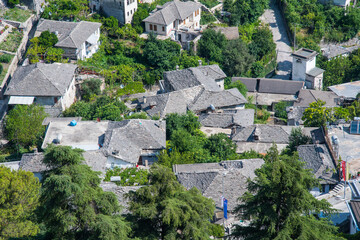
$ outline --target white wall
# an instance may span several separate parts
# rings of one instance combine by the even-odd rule
[[[137,0],[124,0],[123,3],[124,1],[123,7],[124,5],[124,12],[125,24],[127,23],[131,23],[132,19],[133,16],[138,7],[137,2]]]
[[[75,102],[76,91],[75,84],[75,77],[73,77],[72,81],[64,96],[62,97],[61,102],[62,106],[62,110],[64,110],[69,107]]]
[[[305,81],[306,77],[306,61],[303,59],[293,57],[292,74],[292,80],[303,81]]]
[[[135,164],[129,163],[122,160],[114,157],[112,156],[108,156],[107,161],[106,168],[110,169],[114,167],[125,168],[129,168],[134,167],[137,165]]]
[[[216,82],[221,89],[222,90],[224,90],[224,79],[220,79],[222,80],[216,80]]]

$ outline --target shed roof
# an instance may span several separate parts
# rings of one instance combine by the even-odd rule
[[[133,119],[129,120],[125,120],[120,122],[110,122],[106,131],[103,149],[106,155],[110,155],[114,157],[119,158],[124,161],[132,163],[137,163],[143,150],[161,150],[166,148],[166,130],[165,121],[160,121],[137,119]]]
[[[205,65],[207,66],[202,66],[190,68],[179,70],[165,72],[163,76],[165,81],[172,86],[175,91],[200,85],[203,85],[207,90],[216,91],[222,91],[216,82],[216,81],[225,78],[226,74],[222,71],[218,65]]]
[[[306,74],[313,77],[316,77],[320,75],[326,71],[322,69],[317,67],[312,68],[310,71],[309,70]]]
[[[224,196],[228,201],[228,208],[231,212],[238,203],[237,199],[247,191],[247,182],[249,178],[253,179],[255,176],[254,170],[262,166],[261,165],[265,162],[261,159],[248,159],[242,160],[224,161],[220,163],[210,163],[188,164],[174,165],[173,168],[175,174],[179,182],[188,189],[195,187],[199,189],[205,197],[213,199],[217,207],[221,207],[221,196]]]
[[[36,30],[40,32],[48,31],[51,32],[58,32],[58,41],[55,45],[56,47],[73,48],[78,48],[94,33],[99,29],[102,24],[97,22],[87,22],[89,21],[74,22],[58,21],[52,20],[40,19]]]
[[[63,96],[66,92],[70,85],[73,79],[77,66],[73,64],[65,64],[57,63],[49,64],[41,63],[31,64],[32,65],[22,66],[18,67],[13,76],[6,90],[5,95],[18,96]]]
[[[325,106],[328,107],[333,107],[338,106],[338,101],[339,97],[334,93],[330,91],[311,90],[309,89],[303,89],[299,91],[298,100],[294,103],[293,107],[309,107],[310,103],[315,102],[318,100],[321,100],[326,102]]]
[[[142,21],[163,25],[168,25],[176,20],[183,20],[190,16],[192,14],[201,7],[201,4],[194,2],[191,1],[183,2],[177,0],[173,0],[175,1],[168,2],[161,6],[158,6],[156,10],[153,12],[146,18]]]
[[[193,103],[189,105],[189,109],[193,111],[198,112],[203,111],[209,108],[210,105],[212,105],[216,108],[221,108],[239,105],[247,103],[247,101],[243,95],[241,94],[237,88],[233,88],[233,89],[226,90],[218,92],[209,91],[205,90],[201,93],[199,95],[194,101]]]
[[[233,141],[238,142],[250,142],[269,143],[284,144],[288,144],[289,140],[289,133],[282,128],[282,126],[275,125],[271,126],[271,125],[256,124],[251,126],[243,127],[236,127],[234,132],[232,133],[231,138]],[[254,138],[255,134],[258,138],[257,140]]]
[[[337,96],[351,99],[355,99],[358,93],[359,95],[360,91],[360,81],[355,81],[353,82],[345,83],[328,87],[328,89],[335,93]]]
[[[223,128],[227,128],[233,126],[233,125],[248,126],[253,124],[254,122],[254,109],[244,109],[242,110],[237,110],[233,113],[207,113],[202,114],[199,116],[199,120],[202,126],[209,127]]]
[[[336,184],[338,181],[338,176],[336,172],[336,168],[331,156],[325,144],[312,144],[310,145],[302,145],[297,148],[299,155],[300,160],[305,163],[305,168],[311,169],[314,174],[316,178],[320,179],[320,184]]]

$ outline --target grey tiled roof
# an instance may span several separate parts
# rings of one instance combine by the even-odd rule
[[[301,106],[295,107],[291,106],[286,108],[287,114],[288,121],[289,120],[295,120],[293,121],[300,123],[298,124],[303,124],[304,121],[302,119],[303,114],[307,107],[299,107]]]
[[[234,113],[207,113],[202,114],[199,116],[199,120],[202,126],[209,127],[223,128],[227,128],[233,126],[233,125],[248,126],[253,124],[254,122],[254,109],[245,109],[241,110],[234,111],[236,112]]]
[[[317,54],[317,52],[316,51],[304,48],[302,48],[300,49],[295,52],[291,54],[291,56],[298,57],[304,59],[310,59],[316,56]]]
[[[314,174],[316,178],[319,178],[322,184],[336,184],[338,181],[338,177],[334,163],[328,150],[326,144],[314,144],[310,145],[302,145],[297,148],[298,154],[299,152],[299,157],[301,161],[305,162],[305,169],[311,169]]]
[[[326,71],[320,68],[315,67],[313,68],[305,74],[312,76],[313,77],[315,77],[323,73],[324,72]]]
[[[309,89],[301,89],[299,93],[298,98],[296,102],[295,101],[293,107],[309,107],[310,103],[315,102],[318,100],[321,100],[326,102],[325,106],[328,107],[333,107],[338,106],[337,102],[339,98],[336,94],[330,91],[311,90]]]
[[[233,77],[232,80],[233,82],[239,80],[244,83],[247,87],[249,92],[254,92],[254,90],[260,93],[284,94],[294,95],[298,93],[303,87],[305,82],[301,81],[285,80],[278,79],[274,79],[262,78],[261,79],[251,78]]]
[[[105,155],[102,150],[90,150],[92,151],[87,151],[83,152],[83,156],[85,160],[85,163],[92,168],[93,171],[97,171],[103,173],[101,174],[105,174],[106,170],[107,157]]]
[[[5,95],[19,96],[63,96],[69,87],[73,79],[75,70],[77,66],[73,64],[65,64],[55,63],[51,64],[38,63],[30,65],[18,67],[13,76],[6,90]]]
[[[238,142],[251,142],[272,143],[287,144],[289,141],[289,133],[286,131],[280,126],[274,125],[269,125],[257,124],[252,126],[244,127],[236,127],[234,132],[232,133],[231,138],[233,141]],[[259,137],[258,140],[253,139],[255,134]]]
[[[261,159],[248,159],[246,160],[240,160],[226,161],[219,163],[208,163],[190,164],[174,165],[173,168],[179,182],[188,189],[195,187],[199,189],[205,197],[213,199],[217,207],[221,207],[221,198],[224,189],[224,196],[228,201],[228,208],[231,212],[238,203],[237,199],[247,191],[247,181],[250,177],[252,180],[255,176],[254,171],[261,166],[265,162]]]
[[[143,150],[158,150],[165,149],[166,145],[166,129],[164,121],[160,121],[137,119],[133,119],[131,120],[126,120],[119,122],[109,122],[108,128],[105,135],[103,150],[106,155],[110,155],[130,163],[137,163]]]
[[[247,103],[247,101],[243,95],[241,94],[237,88],[233,88],[233,89],[226,90],[218,92],[209,91],[205,90],[201,93],[199,95],[194,101],[193,103],[189,105],[189,109],[196,112],[203,111],[207,109],[208,109],[211,104],[216,108],[221,108],[234,106],[243,104]]]
[[[27,154],[23,154],[20,163],[20,168],[23,170],[31,172],[39,172],[37,173],[43,172],[47,170],[49,170],[49,168],[43,163],[44,155],[43,153],[25,153]]]
[[[199,86],[194,87],[180,90],[162,94],[159,94],[154,96],[146,97],[146,103],[142,102],[140,106],[142,110],[146,111],[151,117],[155,116],[159,116],[162,118],[171,113],[180,113],[178,114],[186,113],[188,104],[190,104],[201,91],[203,87]]]
[[[206,66],[202,66],[190,68],[179,70],[165,72],[163,77],[164,77],[165,84],[170,84],[174,91],[201,85],[203,85],[207,90],[216,91],[221,91],[216,81],[222,79],[226,77],[226,74],[222,71],[218,65],[208,65]]]
[[[168,25],[176,20],[183,20],[190,16],[190,15],[201,7],[201,4],[194,2],[191,1],[183,2],[177,0],[173,0],[175,1],[165,3],[164,5],[160,6],[157,7],[157,11],[150,13],[150,16],[149,16],[142,21],[146,22],[155,23],[155,24]]]
[[[101,23],[95,22],[89,22],[85,21],[77,22],[70,22],[50,20],[40,19],[36,30],[40,32],[46,31],[53,32],[58,32],[58,41],[55,45],[56,47],[75,48],[79,48],[93,33],[101,27]]]

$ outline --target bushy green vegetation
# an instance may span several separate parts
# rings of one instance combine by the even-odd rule
[[[345,41],[356,36],[360,29],[360,9],[350,7],[346,9],[329,4],[324,5],[315,0],[281,0],[281,3],[284,7],[285,18],[289,24],[293,32],[297,24],[297,41],[299,46],[311,48],[314,44],[318,44],[323,37],[327,40],[339,42]]]
[[[246,97],[248,90],[245,84],[243,83],[239,80],[238,81],[232,82],[228,84],[225,84],[225,89],[237,88],[241,94],[245,97]]]
[[[84,19],[89,12],[88,1],[86,0],[49,0],[46,5],[43,12],[42,17],[43,18],[55,20],[80,20]]]
[[[13,32],[9,32],[4,41],[0,43],[0,49],[3,50],[11,52],[16,52],[22,40],[23,34],[23,33],[15,29],[11,31]]]
[[[146,185],[149,183],[148,171],[146,170],[135,168],[121,168],[115,167],[115,168],[107,170],[106,175],[104,181],[110,181],[111,176],[120,176],[121,181],[119,181],[114,182],[118,185],[123,186]]]
[[[281,101],[278,103],[276,103],[274,109],[275,107],[275,117],[281,118],[282,119],[287,120],[287,116],[286,107],[291,106],[292,104],[291,102]]]
[[[210,13],[206,11],[202,11],[201,14],[200,24],[203,25],[205,25],[216,21],[216,18]]]
[[[20,22],[24,22],[31,16],[32,12],[29,10],[25,10],[18,8],[14,7],[16,8],[4,8],[0,9],[0,17],[5,19],[8,20],[16,21]]]
[[[11,59],[12,61],[13,55],[7,54],[3,54],[1,55],[0,56],[0,62],[3,63],[10,63]]]
[[[90,80],[86,80],[80,85],[81,91],[81,98],[85,100],[86,101],[90,101],[91,98],[101,94],[101,89],[100,89],[102,82],[100,79],[88,79]]]
[[[169,114],[166,118],[167,149],[162,152],[159,157],[159,163],[168,167],[170,167],[174,164],[188,163],[219,162],[225,160],[232,160],[237,159],[238,155],[236,153],[236,146],[226,135],[222,133],[211,135],[210,137],[206,137],[200,130],[200,124],[197,117],[191,112],[187,112],[189,113],[181,115],[177,114]]]
[[[212,29],[205,30],[202,37],[199,41],[199,48],[198,52],[199,56],[204,57],[205,59],[219,63],[224,71],[229,77],[233,76],[256,77],[264,77],[267,73],[264,72],[265,68],[270,62],[274,60],[276,46],[272,39],[272,34],[270,30],[267,26],[259,26],[247,37],[253,39],[247,43],[241,39],[231,40],[227,40],[223,34]]]
[[[215,0],[200,0],[200,3],[204,4],[206,7],[210,9],[218,5],[219,3],[219,1]],[[201,16],[202,18],[203,16],[202,14],[206,11],[202,11]]]
[[[257,106],[254,104],[253,103],[254,100],[252,96],[248,97],[248,103],[245,104],[245,108],[248,109],[253,109],[255,110],[254,117],[254,124],[266,124],[270,116],[270,111],[269,113],[266,109],[266,107],[261,107]]]

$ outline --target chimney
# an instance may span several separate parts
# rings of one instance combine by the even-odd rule
[[[199,66],[202,66],[202,60],[198,60]]]
[[[146,96],[144,96],[143,99],[143,103],[146,103],[147,101]]]
[[[148,160],[146,158],[145,163],[145,167],[148,167]]]
[[[176,66],[176,70],[179,70],[179,66],[177,64]]]

